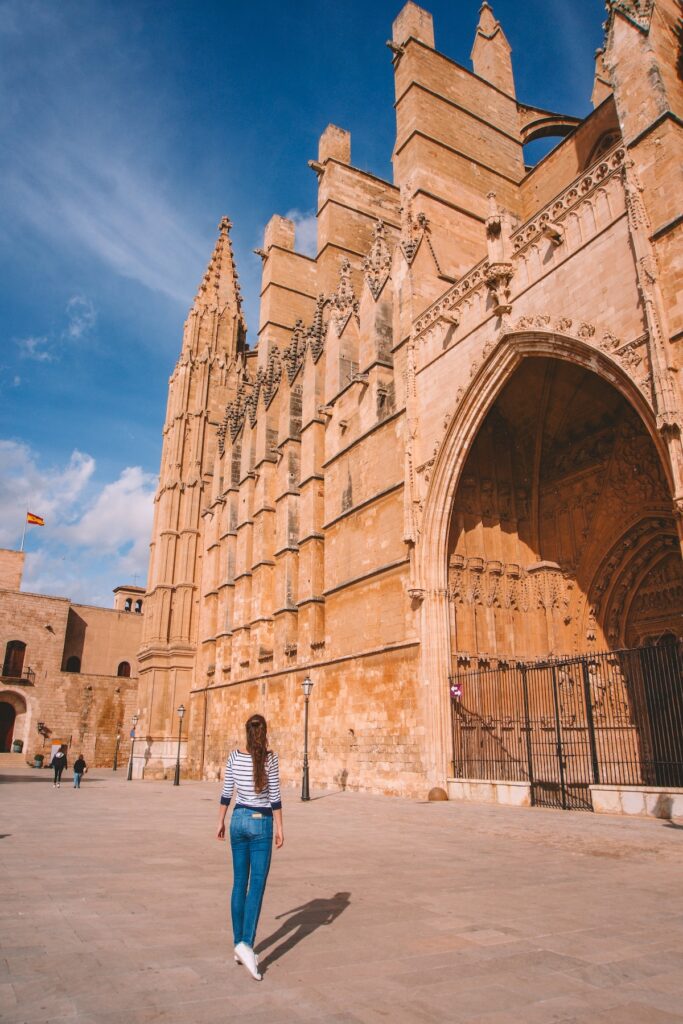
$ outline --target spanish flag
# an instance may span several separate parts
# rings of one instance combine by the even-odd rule
[[[34,514],[27,511],[26,520],[27,524],[41,526],[45,526],[45,521],[43,517]]]

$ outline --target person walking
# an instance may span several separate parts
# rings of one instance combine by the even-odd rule
[[[73,770],[74,788],[80,789],[81,778],[87,770],[87,767],[82,752],[74,763]]]
[[[246,721],[246,752],[234,749],[228,756],[220,805],[217,840],[225,838],[225,817],[235,789],[236,801],[230,824],[230,838],[233,866],[233,885],[231,899],[231,911],[235,961],[244,965],[254,979],[260,981],[262,977],[258,970],[258,959],[254,951],[254,942],[270,865],[274,827],[276,848],[281,848],[284,842],[278,756],[268,749],[266,720],[261,714],[254,714]]]
[[[67,761],[66,750],[61,745],[55,753],[50,764],[54,771],[54,776],[53,787],[60,788],[61,778],[62,773],[67,766]]]

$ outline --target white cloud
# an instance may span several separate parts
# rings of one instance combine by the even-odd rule
[[[305,255],[313,257],[317,256],[317,219],[315,211],[303,212],[297,209],[293,209],[286,213],[286,217],[294,222],[295,228],[295,246],[297,251]]]
[[[76,342],[87,336],[94,328],[97,318],[97,312],[91,300],[83,295],[79,294],[71,297],[67,303],[64,311],[66,320],[65,326],[57,336],[57,331],[46,335],[35,335],[16,339],[21,357],[40,362],[54,362],[60,358],[64,342]]]
[[[141,584],[146,575],[153,514],[153,500],[156,478],[139,467],[125,467],[114,481],[100,483],[95,480],[96,462],[88,453],[74,451],[65,465],[44,467],[35,452],[22,442],[0,440],[0,547],[18,547],[27,509],[45,519],[45,526],[31,529],[24,588],[36,592],[56,594],[94,603],[110,604],[112,587],[136,577]]]
[[[139,467],[126,467],[117,480],[104,486],[77,522],[67,527],[61,534],[68,544],[107,553],[119,553],[125,564],[136,564],[146,555],[152,528],[153,500],[156,478],[153,474],[146,473]]]
[[[89,299],[82,295],[75,295],[67,302],[66,313],[68,321],[63,335],[70,340],[78,340],[84,335],[90,332],[96,323],[97,315],[94,305]]]
[[[31,336],[17,340],[21,357],[41,362],[46,361],[52,361],[55,357],[50,347],[50,339],[46,336]]]

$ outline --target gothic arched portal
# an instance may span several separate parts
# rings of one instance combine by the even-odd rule
[[[448,587],[451,616],[452,659],[504,657],[530,658],[636,644],[654,631],[680,628],[683,605],[683,569],[668,484],[657,452],[639,416],[612,385],[582,366],[545,357],[525,359],[499,394],[480,427],[463,468],[453,503],[448,548]]]
[[[421,597],[421,676],[427,734],[426,767],[431,784],[443,784],[452,752],[448,677],[457,665],[458,654],[533,657],[554,650],[559,653],[644,642],[654,631],[681,634],[681,552],[674,521],[667,451],[645,394],[613,359],[583,341],[556,333],[513,331],[499,339],[459,400],[437,455],[423,509],[414,573]],[[652,603],[653,575],[661,570],[674,600],[665,615],[642,616]]]

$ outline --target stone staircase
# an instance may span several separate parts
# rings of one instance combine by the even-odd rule
[[[27,763],[24,753],[8,753],[0,753],[0,768],[17,767],[25,767]]]

